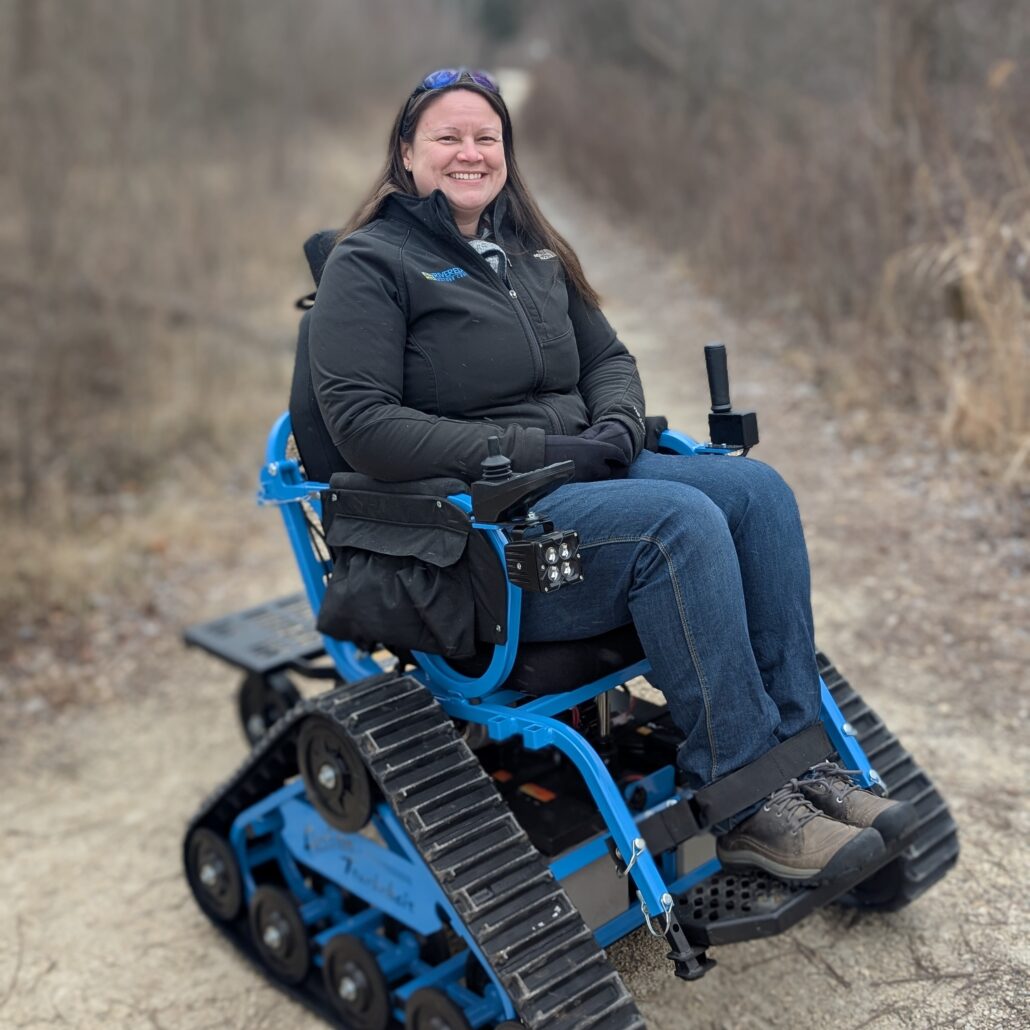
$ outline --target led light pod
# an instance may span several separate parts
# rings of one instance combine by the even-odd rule
[[[581,580],[581,563],[578,557],[579,538],[575,531],[553,531],[531,536],[522,536],[511,541],[505,547],[505,560],[509,579],[515,585],[527,590],[542,592],[550,592]]]

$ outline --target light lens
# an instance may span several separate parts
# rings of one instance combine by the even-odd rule
[[[564,561],[568,561],[572,555],[572,550],[567,541],[562,541],[559,550],[560,558]]]
[[[560,574],[559,569],[555,566],[550,566],[547,570],[547,577],[549,582],[553,584],[557,583],[560,578]]]
[[[546,562],[551,565],[557,564],[559,556],[558,555],[558,550],[552,544],[545,549],[544,556]]]

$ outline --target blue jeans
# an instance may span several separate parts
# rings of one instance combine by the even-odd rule
[[[665,695],[673,721],[684,736],[677,761],[691,787],[703,786],[750,762],[819,719],[820,689],[815,656],[808,559],[799,513],[792,491],[771,467],[750,459],[707,455],[677,456],[642,453],[623,480],[565,485],[539,504],[556,527],[580,532],[584,582],[551,595],[524,593],[521,639],[537,641],[585,638],[633,622],[652,668],[649,681]]]

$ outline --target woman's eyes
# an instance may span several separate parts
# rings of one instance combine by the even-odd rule
[[[487,136],[482,136],[477,138],[476,142],[480,144],[496,144],[500,142],[499,137]],[[460,138],[452,135],[446,135],[437,138],[437,142],[452,143],[456,143],[460,142]]]

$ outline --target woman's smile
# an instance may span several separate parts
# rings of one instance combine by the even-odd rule
[[[419,119],[413,141],[402,146],[402,155],[420,196],[426,196],[439,188],[450,204],[458,229],[466,235],[474,235],[483,210],[495,199],[507,181],[507,170],[500,117],[482,96],[472,91],[458,89],[445,93],[427,105]]]

